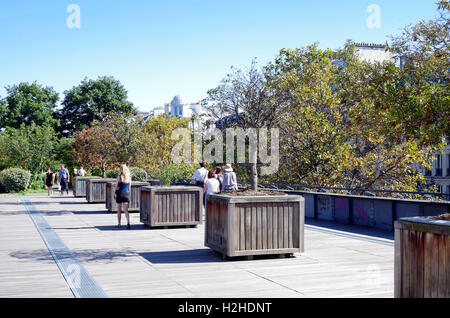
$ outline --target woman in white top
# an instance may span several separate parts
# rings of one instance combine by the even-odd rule
[[[208,178],[205,182],[204,187],[204,193],[205,197],[210,194],[216,193],[220,192],[220,183],[218,179],[216,177],[214,170],[212,170],[208,172]]]

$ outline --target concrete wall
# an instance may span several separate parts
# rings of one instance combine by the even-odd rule
[[[349,195],[317,193],[304,191],[282,191],[291,194],[301,194],[305,199],[305,217],[336,222],[344,224],[352,224],[389,231],[394,231],[394,221],[404,217],[437,215],[445,213],[450,213],[450,202],[443,203],[428,201],[412,200],[388,198],[379,198]]]

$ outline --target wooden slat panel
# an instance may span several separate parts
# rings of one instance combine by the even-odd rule
[[[267,213],[268,207],[263,205],[261,214],[262,224],[262,241],[261,248],[264,249],[268,249],[267,239],[268,235],[267,217]]]
[[[246,250],[250,250],[252,249],[251,244],[251,209],[250,207],[246,207],[245,210],[245,248]]]
[[[256,230],[257,225],[256,208],[256,206],[252,205],[251,210],[251,227],[250,231],[251,241],[251,249],[254,250],[255,250],[257,246],[256,241],[256,236],[257,228]]]
[[[262,209],[261,204],[256,204],[256,249],[262,249]]]
[[[432,295],[431,296],[432,272],[432,254],[433,256],[432,247],[432,238],[433,234],[429,233],[425,233],[424,238],[424,260],[423,264],[424,268],[424,282],[423,284],[424,292],[423,296],[426,298],[430,298]]]
[[[300,207],[298,203],[293,203],[292,206],[293,212],[292,210],[293,216],[293,234],[292,232],[293,246],[295,248],[300,248],[299,244],[300,240],[300,230],[301,232],[300,225]]]
[[[432,234],[432,243],[433,259],[431,273],[431,284],[432,288],[431,295],[432,298],[437,298],[438,296],[438,292],[437,294],[439,283],[438,279],[439,277],[439,252],[438,235],[436,234]]]
[[[267,207],[267,227],[268,231],[267,236],[267,249],[272,249],[273,245],[273,204],[268,204]]]
[[[278,234],[278,248],[283,248],[284,246],[284,211],[283,206],[282,206],[279,204],[277,204],[278,216],[279,216],[278,223],[278,230],[277,228]]]
[[[443,234],[438,236],[439,252],[439,258],[438,262],[439,266],[439,276],[438,280],[439,284],[438,291],[438,296],[439,298],[443,298],[447,297],[448,282],[447,281],[447,268],[450,264],[446,264],[448,250],[447,249],[446,242],[446,238]]]
[[[416,291],[417,269],[417,243],[416,232],[414,231],[410,231],[409,236],[410,255],[409,259],[410,267],[410,289],[409,291],[410,297],[417,297],[416,295]]]
[[[293,231],[294,225],[293,220],[294,222],[293,215],[293,204],[289,203],[287,206],[288,208],[289,222],[289,226],[288,231],[289,229],[288,238],[288,247],[291,248],[293,247]]]
[[[416,254],[417,272],[416,278],[415,291],[416,297],[421,298],[423,298],[423,290],[424,268],[423,270],[424,262],[424,237],[423,232],[416,232],[416,237],[417,243]]]
[[[240,224],[239,246],[239,250],[245,250],[245,224],[246,220],[245,215],[245,207],[241,206],[242,205],[237,205],[236,207],[238,211],[238,215],[240,220],[239,224]]]
[[[402,297],[410,297],[409,293],[410,279],[409,280],[410,274],[410,252],[409,245],[410,247],[409,231],[403,231],[403,243],[404,245],[402,258],[403,260],[402,266],[403,265],[402,271],[403,275],[402,289]]]
[[[274,203],[273,205],[272,203],[273,214],[273,218],[272,216],[273,221],[273,225],[272,229],[273,235],[272,239],[273,241],[273,249],[277,249],[279,245],[278,244],[278,225],[279,213],[277,205]]]

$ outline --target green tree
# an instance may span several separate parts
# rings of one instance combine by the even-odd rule
[[[433,147],[423,147],[418,139],[411,137],[397,136],[401,129],[391,131],[384,129],[390,122],[390,117],[383,113],[376,113],[376,108],[380,100],[374,95],[370,94],[370,86],[375,84],[367,78],[374,74],[382,73],[382,69],[396,68],[391,62],[383,65],[359,61],[353,46],[349,43],[344,49],[334,52],[327,50],[319,50],[316,45],[296,50],[282,50],[270,67],[272,78],[269,84],[288,100],[290,110],[282,125],[281,152],[282,162],[280,171],[274,178],[281,183],[292,183],[325,186],[340,186],[354,188],[372,188],[406,190],[416,190],[417,182],[425,182],[423,177],[416,169],[430,166]],[[403,87],[399,85],[395,87],[400,95]]]
[[[124,116],[137,115],[137,110],[129,100],[127,92],[122,84],[117,80],[112,77],[103,76],[95,80],[84,79],[78,86],[64,92],[65,97],[62,103],[62,108],[56,112],[56,116],[61,122],[60,132],[66,136],[72,136],[75,132],[83,129],[89,127],[94,120],[103,120],[102,115],[113,112],[117,113]]]
[[[33,123],[27,126],[23,124],[18,128],[7,127],[0,135],[0,147],[2,150],[0,157],[4,167],[18,167],[31,172],[33,176],[40,174],[42,170],[53,164],[54,156],[54,151],[58,143],[56,131],[49,125],[45,125],[39,126]]]
[[[189,128],[189,118],[181,118],[174,116],[168,116],[163,114],[157,117],[149,117],[147,121],[143,126],[142,135],[141,139],[143,146],[137,154],[135,165],[145,169],[154,177],[159,177],[163,168],[172,164],[172,150],[177,142],[171,138],[174,130],[178,128]]]
[[[141,165],[136,161],[139,155],[144,149],[144,134],[140,122],[123,117],[117,114],[111,113],[103,116],[105,120],[101,121],[94,120],[91,126],[75,133],[75,146],[74,159],[85,167],[93,169],[101,169],[105,178],[107,169],[115,168],[121,164],[127,163],[138,167]]]
[[[10,127],[19,128],[21,124],[30,125],[33,123],[39,126],[47,124],[55,128],[59,123],[53,117],[53,113],[57,106],[58,94],[50,87],[44,87],[35,82],[31,84],[23,82],[17,85],[7,86],[6,89],[7,95],[0,103],[0,128]]]
[[[392,50],[397,61],[401,63],[402,68],[396,69],[388,66],[375,73],[373,77],[373,82],[368,93],[376,97],[379,101],[376,105],[375,112],[384,112],[390,121],[386,129],[391,129],[395,126],[397,131],[401,129],[401,134],[406,137],[410,136],[419,139],[422,145],[435,145],[441,142],[443,137],[450,135],[450,90],[449,86],[450,80],[450,0],[439,0],[437,4],[440,16],[431,21],[421,21],[415,25],[406,27],[401,35],[392,37],[389,46]]]

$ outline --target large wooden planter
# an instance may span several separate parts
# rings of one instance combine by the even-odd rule
[[[140,221],[150,227],[186,226],[194,226],[202,223],[202,215],[203,207],[202,203],[203,197],[202,189],[198,187],[173,186],[169,187],[149,186],[141,188]]]
[[[86,195],[86,188],[87,182],[85,182],[89,179],[96,178],[100,178],[98,177],[75,177],[73,181],[73,193],[74,197],[85,197]]]
[[[150,185],[146,182],[142,182],[132,181],[130,187],[130,202],[128,206],[128,212],[140,212],[140,204],[141,188]],[[107,182],[106,185],[106,207],[109,212],[117,212],[117,204],[114,198],[114,191],[116,186],[116,182]]]
[[[87,179],[86,182],[86,200],[90,203],[105,203],[106,201],[106,183],[116,181],[116,179],[108,178],[97,178],[95,179]]]
[[[247,256],[276,254],[282,256],[289,254],[304,252],[304,198],[300,196],[284,196],[234,197],[223,195],[209,195],[206,199],[205,245],[224,257]]]
[[[395,298],[450,298],[450,221],[437,221],[418,217],[404,218],[395,222]]]

